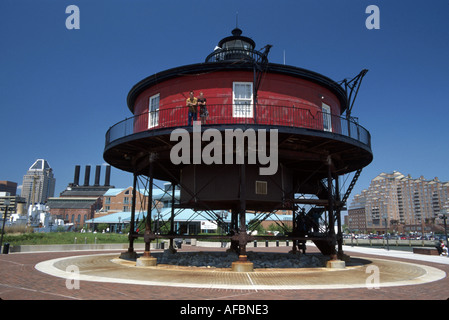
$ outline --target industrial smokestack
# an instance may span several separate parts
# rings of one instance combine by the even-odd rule
[[[96,166],[95,179],[94,186],[99,186],[100,182],[100,178],[101,166],[99,165]]]
[[[89,186],[90,174],[90,165],[86,165],[85,169],[84,186]]]
[[[75,166],[75,171],[73,184],[77,186],[79,185],[80,171],[80,166],[78,165]]]
[[[105,181],[104,186],[110,186],[110,180],[111,166],[109,165],[107,166],[106,167]]]

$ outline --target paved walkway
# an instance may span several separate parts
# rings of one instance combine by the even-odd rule
[[[408,259],[416,261],[421,261],[449,265],[449,258],[446,256],[435,256],[419,254],[414,254],[412,251],[394,250],[394,246],[392,250],[387,250],[383,248],[377,248],[354,246],[343,246],[343,251],[346,252],[368,254],[381,256],[389,258],[395,258]]]
[[[19,253],[0,255],[0,298],[6,300],[143,300],[178,300],[185,301],[202,300],[296,300],[300,299],[315,300],[346,300],[431,300],[438,299],[445,300],[449,298],[449,257],[420,255],[402,251],[344,246],[345,252],[351,256],[384,263],[380,273],[381,283],[385,283],[387,278],[397,272],[399,268],[405,268],[410,274],[412,280],[436,270],[439,276],[430,282],[418,284],[405,282],[399,285],[374,288],[363,286],[350,286],[310,288],[281,288],[277,285],[272,286],[248,287],[236,286],[232,288],[224,286],[168,286],[163,283],[146,285],[131,281],[119,283],[81,280],[78,285],[72,280],[51,275],[37,270],[36,265],[48,260],[83,256],[88,259],[95,254],[115,254],[119,251],[90,251]],[[102,265],[101,259],[88,262],[100,264],[96,266],[97,275],[102,276],[116,271],[117,266]],[[352,271],[326,272],[329,281],[346,282],[352,277],[338,276]],[[277,252],[287,252],[285,247],[278,248],[255,248],[250,250]],[[184,246],[180,251],[199,250],[209,251],[210,248]],[[371,275],[364,269],[358,271],[359,277],[362,270],[365,278]],[[255,277],[247,277],[245,281],[258,281]],[[308,252],[317,251],[313,246],[308,246]],[[282,280],[284,284],[289,281],[289,276]],[[319,276],[314,281],[322,281]],[[132,271],[127,277],[132,278]],[[246,274],[241,275],[244,279]],[[188,276],[194,277],[193,273]],[[59,261],[69,261],[64,259]]]

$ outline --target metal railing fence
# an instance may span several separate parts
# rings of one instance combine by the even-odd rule
[[[354,120],[316,110],[291,106],[268,105],[258,104],[255,106],[251,104],[218,104],[206,106],[208,113],[206,117],[201,117],[201,113],[198,107],[197,120],[201,121],[203,126],[212,127],[215,125],[232,125],[237,124],[254,125],[281,126],[297,128],[303,128],[321,131],[329,132],[352,138],[370,147],[370,132],[360,125]],[[106,145],[118,139],[137,133],[150,130],[184,127],[189,125],[189,111],[187,106],[178,106],[169,108],[161,108],[157,110],[143,113],[121,121],[111,127],[106,134]]]

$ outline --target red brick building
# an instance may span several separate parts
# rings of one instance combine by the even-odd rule
[[[47,200],[47,205],[50,209],[50,212],[53,217],[59,219],[63,219],[67,223],[73,223],[76,228],[82,228],[87,220],[95,218],[95,213],[100,211],[103,206],[103,195],[110,189],[115,187],[109,185],[110,177],[110,166],[106,167],[105,184],[100,186],[100,178],[101,166],[96,166],[94,185],[90,185],[90,167],[88,164],[85,168],[84,185],[79,185],[80,170],[80,166],[76,166],[75,169],[74,181],[60,194],[60,197],[52,197]]]
[[[94,218],[94,214],[102,208],[102,197],[91,198],[75,197],[61,197],[57,198],[50,198],[47,204],[50,208],[51,215],[59,219],[63,219],[67,223],[73,223],[76,228],[84,226],[86,220]]]

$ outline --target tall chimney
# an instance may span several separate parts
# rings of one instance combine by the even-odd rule
[[[80,169],[80,165],[76,165],[75,167],[75,171],[73,184],[77,186],[79,185]]]
[[[90,165],[86,165],[85,169],[84,186],[89,186],[90,174]]]
[[[100,182],[100,176],[101,166],[99,165],[96,166],[95,179],[94,186],[99,186]]]
[[[110,180],[111,166],[109,165],[107,166],[106,167],[105,181],[104,186],[110,186]]]

